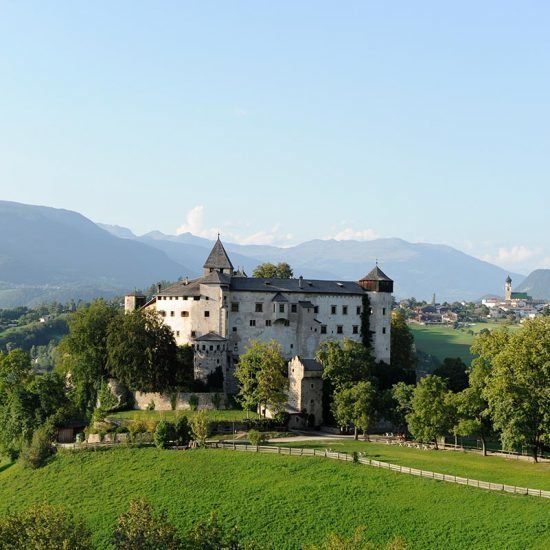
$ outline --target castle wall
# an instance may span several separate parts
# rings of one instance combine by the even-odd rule
[[[155,410],[159,411],[182,410],[189,410],[192,408],[190,404],[190,399],[193,394],[199,399],[198,409],[214,409],[216,408],[212,401],[217,394],[220,398],[219,409],[226,409],[223,394],[209,393],[197,393],[185,392],[177,393],[174,400],[175,404],[175,408],[172,406],[173,402],[171,394],[163,394],[156,392],[133,392],[134,402],[134,409],[139,410],[147,410],[151,403],[154,402]]]

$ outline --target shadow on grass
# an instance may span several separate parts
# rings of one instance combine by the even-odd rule
[[[8,469],[16,463],[14,462],[10,462],[0,466],[0,473],[1,473]]]

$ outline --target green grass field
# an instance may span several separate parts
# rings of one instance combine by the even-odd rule
[[[356,451],[364,453],[366,457],[373,459],[435,472],[480,480],[545,490],[550,490],[550,463],[535,463],[493,456],[484,457],[480,454],[467,452],[439,450],[423,450],[369,442],[344,440],[333,441],[313,441],[290,443],[273,443],[276,445],[309,448],[329,448],[335,451],[348,452]]]
[[[127,411],[122,411],[114,413],[108,415],[108,418],[113,418],[129,420],[139,419],[140,420],[163,420],[173,421],[179,416],[192,416],[195,412],[188,410],[166,411],[131,410]],[[213,410],[207,409],[206,412],[209,420],[216,422],[221,421],[236,422],[245,419],[247,414],[245,410]],[[255,417],[254,413],[249,413],[251,417]]]
[[[453,329],[452,326],[442,325],[420,325],[412,322],[408,325],[414,337],[416,348],[421,351],[432,355],[443,361],[446,357],[461,358],[468,366],[474,357],[470,352],[470,348],[473,342],[474,336],[484,329],[493,330],[503,326],[503,323],[491,322],[476,323],[463,329]],[[517,330],[519,327],[515,325],[508,327],[512,330]],[[472,330],[474,335],[468,334],[467,330]]]
[[[53,462],[38,470],[24,470],[18,463],[0,472],[0,514],[25,508],[34,502],[45,501],[67,507],[85,520],[94,533],[94,539],[99,548],[108,548],[108,537],[117,516],[126,509],[129,498],[144,497],[156,507],[165,509],[170,519],[182,533],[215,510],[227,526],[239,525],[243,538],[257,541],[263,548],[292,549],[321,543],[330,531],[349,535],[359,526],[365,526],[374,543],[382,544],[398,534],[414,549],[435,548],[505,548],[509,549],[548,548],[550,544],[550,502],[539,498],[490,492],[386,471],[351,463],[344,463],[318,458],[247,454],[221,450],[163,451],[152,448],[119,448],[102,451],[61,452]]]

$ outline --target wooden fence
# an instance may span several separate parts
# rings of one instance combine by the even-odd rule
[[[256,446],[245,444],[214,442],[208,442],[207,447],[233,450],[245,452],[252,452],[293,456],[306,456],[319,457],[350,462],[354,462],[379,468],[425,478],[433,479],[482,489],[534,496],[546,498],[550,498],[550,491],[520,487],[498,483],[487,482],[451,475],[417,469],[413,468],[370,459],[363,456],[342,452],[330,451],[326,449],[315,449],[269,446]]]

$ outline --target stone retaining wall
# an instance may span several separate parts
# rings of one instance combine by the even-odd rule
[[[226,409],[226,401],[223,393],[178,393],[170,394],[135,392],[133,393],[134,401],[134,409],[139,410],[147,410],[151,404],[154,403],[154,410],[162,411],[177,410],[191,410],[190,399],[193,394],[198,398],[198,409]],[[215,396],[219,396],[219,406],[215,406],[213,400]]]

